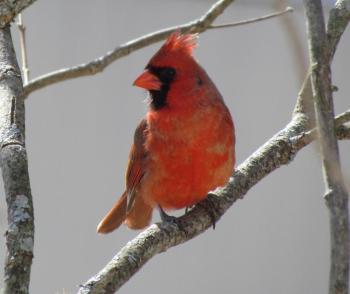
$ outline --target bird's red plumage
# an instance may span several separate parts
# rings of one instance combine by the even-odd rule
[[[152,57],[147,67],[153,77],[152,69],[172,68],[176,73],[169,83],[164,103],[159,108],[151,107],[145,118],[136,130],[128,167],[126,185],[127,205],[119,205],[121,209],[115,209],[102,220],[98,228],[99,232],[104,233],[110,230],[110,224],[114,218],[121,219],[119,215],[123,215],[127,225],[132,228],[142,228],[148,225],[151,219],[152,209],[158,205],[165,209],[178,209],[191,206],[204,199],[209,191],[226,184],[233,172],[235,161],[235,142],[234,125],[230,114],[219,92],[204,70],[192,56],[192,51],[195,46],[196,36],[174,33],[168,39],[161,49]],[[135,84],[147,88],[147,80],[153,80],[146,76],[146,79],[136,80]],[[154,80],[148,89],[154,90]]]

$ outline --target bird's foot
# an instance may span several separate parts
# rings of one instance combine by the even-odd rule
[[[163,210],[161,206],[159,206],[160,217],[161,217],[162,222],[166,223],[175,224],[180,230],[184,231],[182,224],[179,221],[177,217],[169,215]]]
[[[177,223],[177,218],[173,216],[169,215],[163,210],[161,206],[159,206],[160,217],[161,217],[162,222],[175,223]]]
[[[216,220],[217,216],[219,213],[213,200],[209,198],[211,197],[207,197],[205,201],[199,202],[198,205],[204,208],[206,211],[211,220],[212,226],[215,231],[216,224]]]

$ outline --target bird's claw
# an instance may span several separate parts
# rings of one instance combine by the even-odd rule
[[[207,197],[205,201],[199,202],[198,205],[204,208],[206,211],[211,220],[212,226],[215,231],[216,223],[216,219],[218,214],[219,214],[215,205],[213,201],[213,200],[208,197]]]
[[[163,210],[161,206],[159,206],[160,217],[161,217],[162,222],[171,224],[175,224],[181,231],[185,231],[182,225],[179,221],[177,217],[169,215]]]

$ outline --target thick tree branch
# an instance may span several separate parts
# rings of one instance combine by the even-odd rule
[[[218,220],[237,199],[242,198],[249,189],[267,175],[282,165],[290,162],[299,150],[314,140],[315,136],[314,131],[309,131],[311,116],[305,104],[312,99],[312,92],[310,79],[308,75],[298,96],[296,107],[290,124],[267,142],[237,168],[228,185],[208,197],[204,202],[216,207],[216,216]],[[112,293],[117,290],[150,259],[155,255],[181,243],[185,242],[203,232],[211,226],[212,221],[203,207],[204,205],[197,205],[194,209],[179,219],[181,226],[162,224],[154,224],[129,243],[95,276],[81,286],[78,292],[82,294],[93,293]],[[330,17],[331,26],[337,27],[336,32],[344,31],[349,21],[348,15],[344,13],[338,13],[337,10],[342,9],[346,0],[336,2],[336,7],[331,11],[338,17]],[[344,114],[338,118],[337,128],[336,132],[340,139],[349,138],[350,128],[342,124],[348,121],[348,116]],[[334,39],[328,50],[333,56],[342,33],[333,36],[331,31],[327,37]],[[341,16],[345,18],[340,20]]]
[[[330,10],[329,18],[327,27],[328,49],[332,61],[334,55],[337,47],[337,45],[350,20],[350,0],[339,0],[335,3],[335,7]],[[310,120],[310,126],[314,126],[314,109],[312,101],[313,100],[308,97],[312,97],[312,93],[310,77],[311,69],[310,69],[305,79],[301,90],[298,97],[296,106],[294,112],[297,113],[304,113],[308,115]]]
[[[84,285],[80,289],[78,293],[82,294],[93,293],[112,293],[118,289],[153,256],[172,247],[187,241],[202,233],[212,226],[212,220],[203,206],[209,205],[214,206],[216,214],[215,217],[217,221],[236,200],[242,198],[250,188],[271,172],[282,165],[290,162],[297,151],[291,143],[290,138],[296,136],[305,130],[304,125],[305,121],[302,115],[294,117],[293,121],[283,130],[276,135],[260,148],[235,170],[233,178],[231,178],[227,186],[209,195],[207,199],[188,213],[179,219],[180,227],[166,223],[162,223],[153,225],[142,233],[123,248],[102,271],[92,278]]]
[[[332,57],[328,49],[328,40],[326,36],[322,5],[321,0],[304,0],[304,4],[306,12],[310,53],[310,58],[312,66],[311,79],[318,135],[323,166],[323,171],[326,189],[326,200],[330,213],[331,251],[331,262],[329,294],[344,294],[348,293],[349,274],[349,228],[348,203],[348,195],[342,174],[340,160],[338,144],[334,127],[334,112],[330,63]]]
[[[14,50],[9,27],[0,30],[0,164],[5,190],[6,198],[8,209],[8,229],[5,235],[6,237],[7,255],[5,263],[5,272],[3,293],[9,294],[18,293],[28,293],[33,252],[34,234],[34,222],[32,198],[29,180],[27,158],[24,139],[24,127],[25,117],[21,75],[17,62]]]
[[[268,141],[239,166],[235,171],[233,176],[227,186],[212,193],[208,197],[201,205],[197,205],[194,209],[179,219],[180,227],[162,223],[154,224],[130,242],[95,276],[90,279],[86,284],[82,285],[78,292],[79,294],[106,293],[114,293],[126,282],[150,259],[157,254],[163,252],[172,247],[185,242],[195,237],[211,227],[213,221],[204,207],[208,205],[216,207],[215,208],[217,222],[225,212],[237,200],[243,198],[247,191],[266,176],[281,166],[287,164],[293,160],[297,152],[308,144],[314,139],[311,132],[305,132],[306,117],[300,114],[295,116],[289,125]]]
[[[1,1],[0,2],[0,28],[3,28],[8,24],[24,9],[37,0],[3,0]]]

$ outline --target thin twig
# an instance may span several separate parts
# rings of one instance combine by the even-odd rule
[[[350,110],[347,111],[337,116],[335,120],[335,126],[338,127],[341,125],[350,121]]]
[[[217,17],[222,14],[225,9],[236,0],[219,0],[201,17],[195,20],[185,24],[160,30],[143,36],[123,44],[117,47],[105,55],[98,58],[90,62],[52,72],[39,77],[31,81],[23,88],[26,96],[34,91],[50,85],[70,79],[92,75],[102,72],[105,68],[118,59],[124,57],[137,50],[145,47],[164,39],[174,31],[179,30],[182,32],[201,33],[207,30],[208,28]]]
[[[249,24],[258,22],[266,20],[277,17],[283,15],[287,13],[293,12],[295,10],[291,7],[288,7],[284,10],[273,13],[260,17],[249,19],[237,22],[231,23],[222,24],[212,25],[209,26],[208,29],[216,29],[223,28],[234,27]]]
[[[348,110],[337,116],[334,119],[335,130],[338,140],[343,140],[350,139],[350,129],[346,124],[350,122],[350,110]],[[309,144],[314,140],[318,139],[318,133],[316,128],[312,129],[302,133],[298,136],[294,138],[291,138],[292,143],[299,146],[296,146],[296,148],[300,149]]]
[[[24,85],[26,85],[28,83],[29,79],[29,71],[27,54],[26,39],[26,28],[23,23],[22,14],[21,12],[19,15],[18,13],[18,20],[17,24],[19,31],[20,42],[21,56],[22,63],[23,81]]]
[[[334,127],[334,111],[330,63],[332,57],[328,49],[328,41],[326,33],[321,0],[304,0],[304,4],[307,18],[307,23],[309,43],[310,61],[312,65],[311,79],[319,142],[320,146],[324,178],[326,191],[325,196],[326,202],[330,212],[331,254],[331,263],[329,285],[329,294],[347,294],[349,283],[349,227],[348,204],[348,193],[346,189],[341,169],[338,143]]]
[[[153,225],[130,242],[96,275],[78,289],[80,294],[101,293],[105,291],[112,293],[118,289],[125,283],[150,259],[158,253],[165,251],[171,247],[187,241],[201,233],[211,226],[212,220],[202,206],[197,207],[181,218],[181,230],[175,226]],[[308,75],[298,97],[298,102],[291,123],[283,130],[268,141],[235,170],[234,176],[226,187],[217,192],[218,196],[214,200],[208,200],[211,204],[215,203],[218,212],[217,219],[221,217],[230,206],[238,199],[242,198],[249,189],[267,175],[282,165],[290,162],[294,157],[296,152],[311,142],[314,138],[311,132],[307,132],[310,118],[304,110],[303,102],[312,99],[311,84]],[[344,32],[348,22],[343,20],[344,14],[335,13],[336,17],[330,18],[330,22],[336,23],[343,27],[336,30]],[[335,53],[337,41],[342,34],[334,36],[330,33],[329,37],[334,38],[330,51]],[[345,134],[349,137],[349,130],[345,130]],[[339,4],[334,9],[339,9]],[[340,3],[347,0],[341,0]],[[341,125],[339,129],[345,126]]]
[[[285,37],[288,44],[288,49],[290,52],[293,59],[294,67],[296,71],[296,76],[299,83],[302,84],[304,77],[306,71],[308,66],[306,61],[306,57],[304,47],[304,36],[301,36],[300,32],[298,28],[298,22],[296,18],[289,16],[279,18],[279,21],[284,29],[285,33]],[[274,0],[274,6],[277,10],[281,10],[283,7],[287,6],[288,0]]]
[[[118,59],[126,56],[135,51],[167,38],[166,37],[176,30],[180,30],[184,32],[201,33],[209,29],[219,28],[220,25],[216,26],[211,26],[212,22],[235,0],[220,0],[210,8],[208,12],[198,19],[182,25],[168,28],[148,34],[137,39],[128,42],[119,46],[105,55],[87,63],[55,71],[41,76],[30,81],[24,88],[25,95],[27,96],[32,92],[50,85],[67,80],[96,74],[101,72],[108,66]],[[237,23],[225,24],[222,26],[236,26],[248,23],[256,22],[274,17],[293,11],[293,8],[289,7],[285,10],[274,14]]]

